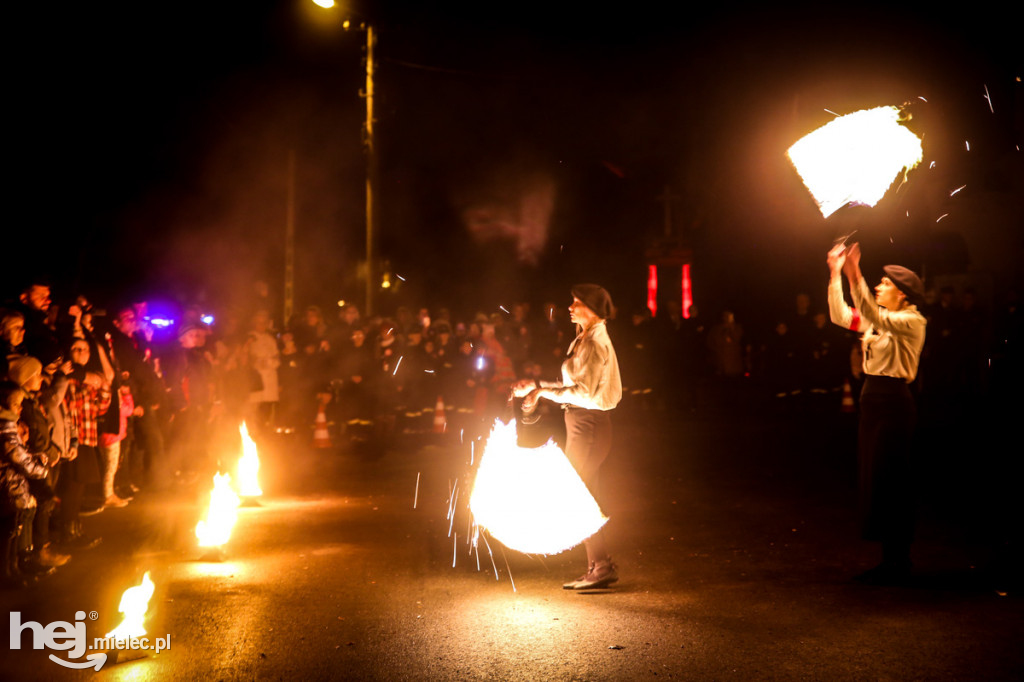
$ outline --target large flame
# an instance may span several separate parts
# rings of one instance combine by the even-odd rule
[[[479,465],[470,499],[470,506],[475,522],[508,547],[525,553],[557,554],[578,544],[599,530],[608,520],[563,452],[551,441],[536,450],[517,446],[515,420],[505,425],[496,419]]]
[[[875,206],[886,193],[898,174],[910,172],[923,158],[921,139],[900,123],[901,111],[891,106],[858,111],[839,117],[802,138],[790,147],[787,154],[826,218],[843,206],[850,203]]]
[[[196,527],[196,533],[200,547],[218,547],[223,545],[229,540],[232,529],[236,521],[241,500],[231,487],[231,478],[229,474],[218,474],[214,475],[214,487],[211,492],[210,503],[207,513],[207,518],[199,521]]]
[[[243,497],[254,497],[261,496],[263,492],[259,485],[258,474],[260,464],[256,444],[250,436],[245,421],[240,425],[240,434],[242,439],[243,453],[238,463],[237,470],[238,492]]]
[[[126,639],[143,637],[146,633],[144,622],[149,601],[154,592],[155,586],[150,577],[148,570],[144,575],[140,585],[131,587],[124,591],[118,609],[124,616],[121,624],[104,636],[108,638]]]

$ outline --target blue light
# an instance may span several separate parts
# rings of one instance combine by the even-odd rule
[[[163,328],[169,327],[174,324],[174,320],[172,319],[154,317],[144,318],[151,324],[156,327]]]

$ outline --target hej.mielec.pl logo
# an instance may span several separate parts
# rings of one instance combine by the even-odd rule
[[[45,625],[35,621],[21,621],[21,612],[10,612],[9,627],[9,646],[11,650],[21,649],[25,630],[31,634],[31,648],[67,651],[68,661],[53,654],[48,655],[51,660],[65,667],[81,669],[93,667],[98,672],[107,661],[109,651],[132,650],[154,650],[159,653],[170,648],[170,634],[151,640],[147,637],[116,638],[112,637],[94,638],[91,646],[87,637],[84,611],[76,611],[74,622],[55,621]],[[75,661],[88,651],[94,652],[87,655],[83,661]],[[93,611],[88,617],[95,619],[97,615]]]

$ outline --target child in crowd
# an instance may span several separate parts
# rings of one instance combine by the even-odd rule
[[[49,472],[45,455],[29,453],[24,444],[24,440],[27,436],[27,428],[19,426],[23,400],[27,397],[25,391],[12,382],[5,381],[0,384],[0,481],[2,532],[0,536],[3,565],[2,581],[8,585],[22,585],[36,576],[53,572],[53,568],[40,566],[21,559],[31,546],[31,528],[37,505],[36,500],[30,492],[29,479],[44,479]]]

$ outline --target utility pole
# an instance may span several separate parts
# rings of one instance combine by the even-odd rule
[[[373,28],[370,24],[365,24],[366,36],[366,81],[365,90],[361,93],[366,102],[366,118],[364,126],[364,142],[367,156],[366,191],[366,291],[365,314],[367,318],[373,314],[373,296],[375,288],[374,245],[375,222],[376,218],[374,189],[377,182],[377,158],[374,137],[374,73],[375,69],[374,52],[376,37]]]
[[[286,329],[294,310],[294,271],[295,251],[294,247],[295,233],[295,149],[289,149],[287,167],[287,195],[285,247],[284,305],[282,325]]]

